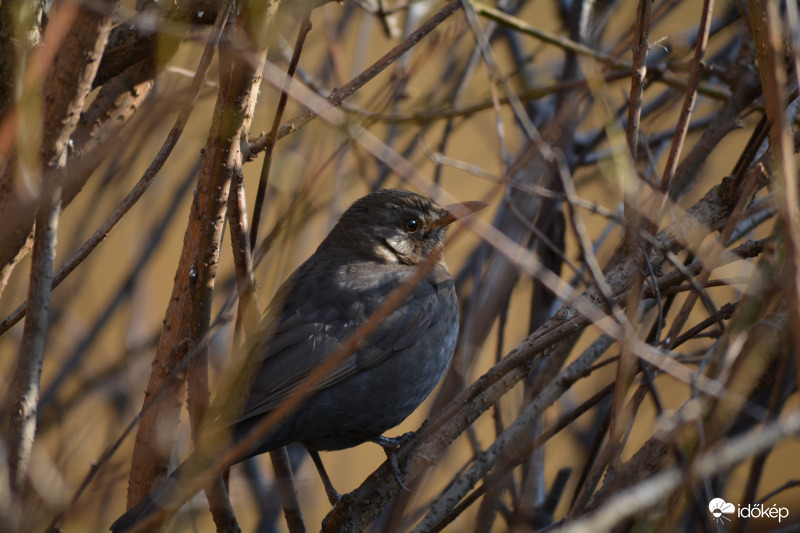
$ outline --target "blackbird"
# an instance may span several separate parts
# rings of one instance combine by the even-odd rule
[[[441,254],[447,225],[487,206],[482,202],[469,202],[442,207],[413,192],[400,189],[378,190],[352,203],[317,249],[281,286],[268,307],[259,329],[260,334],[249,353],[249,386],[231,386],[211,426],[228,429],[232,442],[237,442],[293,392],[308,374],[351,337],[392,294],[417,275],[421,266],[427,268],[421,280],[411,287],[401,304],[391,311],[353,351],[318,382],[300,406],[257,443],[229,464],[299,441],[311,453],[332,504],[338,497],[324,471],[317,451],[340,450],[369,441],[380,443],[390,455],[398,441],[380,436],[403,421],[423,402],[441,378],[453,355],[458,333],[458,314],[455,287]],[[120,517],[110,528],[114,533],[126,530],[164,506],[176,510],[184,501],[174,501],[175,486],[183,466],[145,500]],[[197,451],[184,463],[204,464]]]

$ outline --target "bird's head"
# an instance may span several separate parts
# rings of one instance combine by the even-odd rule
[[[466,202],[443,207],[418,194],[403,189],[387,189],[374,192],[354,202],[345,212],[326,240],[326,245],[342,247],[374,260],[386,263],[419,264],[429,255],[443,246],[446,228],[449,224],[484,208],[487,204],[480,202]]]

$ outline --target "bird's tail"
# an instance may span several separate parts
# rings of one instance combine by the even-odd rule
[[[137,527],[141,527],[147,531],[155,529],[168,519],[187,501],[195,495],[182,488],[188,476],[199,474],[208,468],[213,461],[195,452],[167,478],[140,502],[121,516],[109,528],[114,533],[121,533],[130,531]]]

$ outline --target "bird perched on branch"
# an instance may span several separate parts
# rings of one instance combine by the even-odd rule
[[[217,415],[208,426],[218,435],[225,431],[227,447],[237,450],[225,464],[214,464],[221,452],[199,449],[164,483],[110,526],[115,533],[127,530],[146,519],[153,526],[166,518],[163,507],[175,512],[192,494],[179,495],[182,477],[211,467],[224,468],[250,457],[296,442],[305,446],[317,466],[332,504],[338,496],[324,471],[318,452],[349,448],[368,441],[380,443],[390,456],[398,441],[381,437],[384,432],[399,424],[417,408],[439,382],[454,352],[458,331],[458,312],[454,283],[441,256],[448,224],[486,207],[482,202],[469,202],[442,207],[424,197],[403,189],[378,190],[352,203],[312,256],[283,283],[266,311],[257,340],[253,341],[240,379],[215,401]],[[282,416],[263,420],[294,398],[297,402]]]

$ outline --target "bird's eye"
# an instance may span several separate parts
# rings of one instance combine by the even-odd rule
[[[415,233],[420,228],[420,223],[418,219],[414,218],[408,218],[403,221],[402,226],[407,232],[411,233]]]

